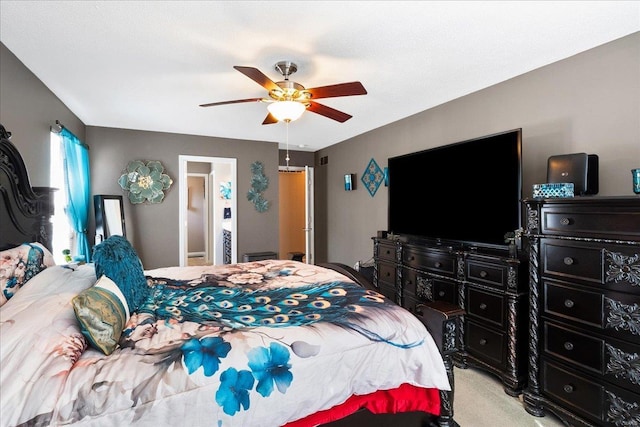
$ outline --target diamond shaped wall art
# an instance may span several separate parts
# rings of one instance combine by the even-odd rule
[[[368,191],[372,198],[377,191],[380,185],[384,180],[384,172],[379,166],[372,157],[367,167],[362,175],[361,180]]]

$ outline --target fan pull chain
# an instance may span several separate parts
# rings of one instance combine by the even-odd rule
[[[286,162],[286,166],[288,172],[289,170],[289,163],[290,159],[289,154],[289,120],[287,120],[285,121],[286,125],[286,156],[285,158]]]

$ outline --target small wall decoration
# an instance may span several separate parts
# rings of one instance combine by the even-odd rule
[[[125,173],[120,176],[118,182],[122,189],[128,192],[128,198],[132,204],[149,203],[161,203],[164,198],[164,191],[168,190],[174,181],[166,174],[164,174],[164,168],[159,161],[150,161],[145,164],[144,161],[137,160],[129,162]]]
[[[229,181],[227,182],[220,182],[220,197],[225,200],[230,200],[231,198],[231,182]]]
[[[253,203],[257,212],[266,212],[269,207],[269,201],[265,199],[262,194],[268,187],[269,181],[268,177],[265,176],[263,171],[264,167],[262,163],[258,161],[251,164],[251,170],[252,174],[251,183],[251,187],[247,194],[247,199]]]
[[[345,174],[344,177],[344,183],[345,191],[351,191],[355,189],[353,184],[355,183],[355,174]]]
[[[361,180],[369,192],[372,198],[374,196],[384,179],[384,172],[373,158],[370,161],[361,178]]]

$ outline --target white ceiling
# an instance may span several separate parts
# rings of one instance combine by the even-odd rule
[[[273,65],[287,59],[298,64],[298,71],[290,78],[308,88],[360,80],[367,90],[367,95],[322,99],[321,103],[354,116],[343,124],[308,111],[289,127],[289,148],[312,152],[640,30],[640,1],[296,1],[0,1],[0,40],[87,125],[277,142],[282,148],[287,136],[285,124],[261,125],[267,113],[266,103],[246,103],[203,108],[198,104],[266,96],[267,90],[232,67],[236,65],[256,67],[274,81],[282,80]]]

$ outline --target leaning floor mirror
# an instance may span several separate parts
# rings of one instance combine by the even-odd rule
[[[119,235],[126,237],[123,203],[123,197],[118,195],[94,195],[94,205],[96,225],[95,243],[97,244],[113,235]]]

